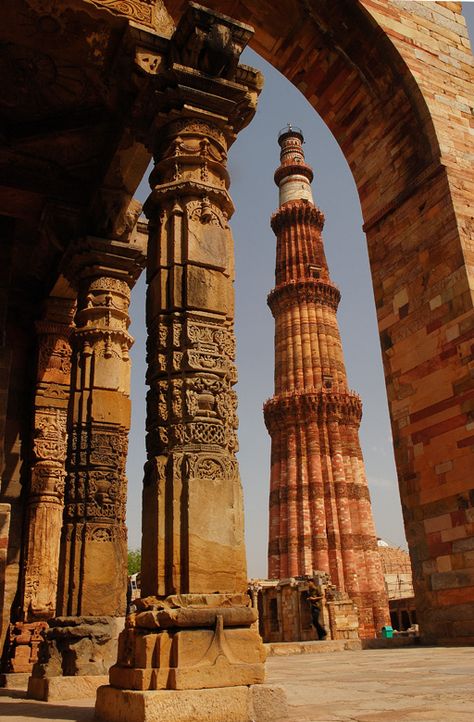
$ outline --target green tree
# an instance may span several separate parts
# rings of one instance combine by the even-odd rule
[[[131,575],[140,572],[141,566],[141,551],[138,549],[133,550],[129,549],[128,552],[128,575]]]

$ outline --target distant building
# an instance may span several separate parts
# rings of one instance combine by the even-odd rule
[[[378,546],[381,557],[386,589],[389,601],[390,613],[392,627],[399,631],[404,631],[413,625],[417,623],[412,576],[412,571],[410,559],[408,552],[398,547],[391,546],[382,539],[378,539]]]

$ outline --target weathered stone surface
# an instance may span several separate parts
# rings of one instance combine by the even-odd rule
[[[233,243],[228,221],[233,209],[228,193],[227,151],[236,134],[252,118],[262,78],[255,70],[238,66],[239,54],[251,36],[251,28],[225,17],[216,17],[200,6],[191,5],[166,50],[165,61],[170,68],[157,86],[153,75],[149,79],[149,100],[155,112],[165,106],[145,135],[156,164],[149,180],[153,191],[143,207],[149,219],[147,320],[148,334],[147,460],[143,498],[142,598],[121,637],[117,664],[110,671],[110,685],[127,690],[213,689],[211,703],[219,707],[219,687],[224,701],[229,688],[263,683],[265,654],[259,634],[253,627],[257,616],[244,599],[246,573],[241,486],[236,458],[237,442],[235,343],[233,328]],[[126,691],[120,698],[169,705],[170,695],[129,697]],[[231,714],[247,719],[248,691]],[[187,696],[177,697],[176,719],[188,714]],[[223,714],[203,705],[195,719]],[[195,98],[193,110],[182,110],[188,94]],[[219,32],[218,48],[210,52],[213,32]],[[215,245],[216,257],[208,266]],[[154,712],[168,718],[169,711]],[[137,715],[148,715],[144,708]]]
[[[161,632],[140,626],[140,618],[135,618],[120,636],[118,662],[110,671],[110,682],[112,686],[127,689],[181,689],[230,686],[263,682],[265,653],[261,639],[253,628],[242,628],[226,627],[221,614],[215,623],[215,629],[201,629],[191,620],[187,630],[176,626]]]
[[[127,330],[130,322],[128,311],[130,291],[144,264],[143,239],[133,227],[127,242],[88,237],[72,245],[64,262],[64,270],[77,290],[78,296],[72,344],[74,351],[71,408],[69,418],[70,451],[66,467],[67,473],[65,493],[66,513],[61,546],[60,581],[58,592],[58,614],[63,615],[105,615],[121,617],[125,615],[126,575],[126,537],[125,518],[126,484],[125,468],[130,420],[130,367],[129,350],[133,341]]]
[[[287,719],[287,708],[285,694],[282,688],[263,685],[222,689],[185,690],[171,693],[167,691],[141,692],[115,690],[113,687],[99,687],[96,704],[96,718],[105,722],[177,722],[181,720],[189,722],[276,722]]]
[[[44,632],[44,640],[40,646],[39,651],[38,661],[33,668],[33,678],[49,678],[61,676],[72,677],[76,675],[105,675],[116,659],[117,652],[118,636],[123,628],[124,618],[108,617],[60,617],[49,620],[49,629]]]
[[[207,12],[194,6],[182,21],[164,55],[181,64],[169,69],[155,91],[153,75],[148,78],[153,112],[160,111],[153,124],[144,130],[147,145],[153,150],[156,165],[150,178],[151,194],[143,207],[150,221],[148,256],[147,326],[148,336],[147,461],[143,495],[143,537],[141,586],[144,595],[239,593],[245,591],[246,581],[241,484],[235,454],[237,447],[236,395],[232,388],[236,380],[233,322],[233,241],[228,221],[234,209],[228,193],[227,150],[238,131],[252,119],[261,82],[260,74],[250,69],[238,70],[239,53],[251,36],[250,27],[219,16],[218,22],[224,37],[233,38],[234,45],[209,54],[207,36],[214,21]],[[181,111],[188,95],[195,98],[194,110]],[[195,21],[200,25],[199,41],[192,35]],[[190,54],[188,42],[198,42],[199,50]],[[175,87],[180,87],[173,101],[166,88]],[[199,75],[204,65],[210,78],[206,81]],[[159,500],[167,498],[166,507]]]
[[[257,618],[256,610],[246,607],[217,608],[217,609],[185,607],[154,612],[142,612],[135,616],[135,624],[140,627],[150,629],[167,628],[214,627],[218,617],[222,617],[225,626],[248,626],[255,622]]]
[[[15,673],[29,673],[38,659],[39,648],[43,638],[43,634],[48,624],[44,621],[38,621],[33,623],[19,622],[10,625],[8,639],[7,656],[8,662],[7,671]]]
[[[78,699],[85,698],[94,699],[97,690],[108,682],[108,675],[81,675],[79,676],[70,676],[38,678],[33,676],[29,678],[27,695],[29,699],[34,699],[49,702],[60,702],[64,700]]]
[[[52,295],[45,305],[41,319],[36,325],[38,344],[33,429],[32,457],[34,462],[31,468],[26,508],[26,535],[23,567],[20,581],[21,597],[21,620],[11,625],[8,669],[17,672],[30,672],[38,657],[38,650],[46,624],[43,620],[53,617],[55,613],[58,581],[59,554],[64,505],[64,487],[67,440],[67,410],[70,396],[71,348],[69,340],[72,330],[75,301],[71,298]]]
[[[15,690],[19,690],[26,691],[28,687],[28,683],[30,676],[30,672],[20,672],[16,673],[10,672],[12,673],[4,673],[0,674],[0,688]]]

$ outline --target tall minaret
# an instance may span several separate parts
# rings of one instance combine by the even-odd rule
[[[322,240],[324,216],[314,204],[311,190],[312,170],[305,162],[302,131],[289,126],[279,133],[280,163],[274,177],[279,189],[279,209],[272,215],[271,226],[277,237],[276,266],[276,285],[269,295],[268,303],[275,320],[275,394],[264,406],[265,422],[271,437],[270,531],[269,536],[269,578],[311,575],[314,570],[329,572],[332,582],[342,591],[346,591],[359,607],[361,636],[370,637],[383,625],[389,623],[388,604],[358,433],[362,411],[360,398],[348,386],[336,313],[341,294],[330,278]]]

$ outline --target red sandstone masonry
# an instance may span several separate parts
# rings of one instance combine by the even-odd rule
[[[358,435],[361,412],[361,401],[348,387],[336,315],[340,295],[330,279],[321,234],[324,216],[313,204],[309,184],[313,172],[305,165],[299,133],[289,131],[279,140],[282,147],[281,164],[274,176],[280,187],[280,207],[272,218],[272,227],[277,236],[276,286],[269,296],[269,304],[276,322],[275,351],[275,396],[266,403],[264,411],[266,424],[272,438],[272,455],[270,509],[269,576],[274,579],[310,574],[317,569],[329,573],[333,584],[350,595],[359,607],[361,637],[371,637],[387,620],[387,600]],[[307,177],[307,186],[292,180],[295,175]]]

